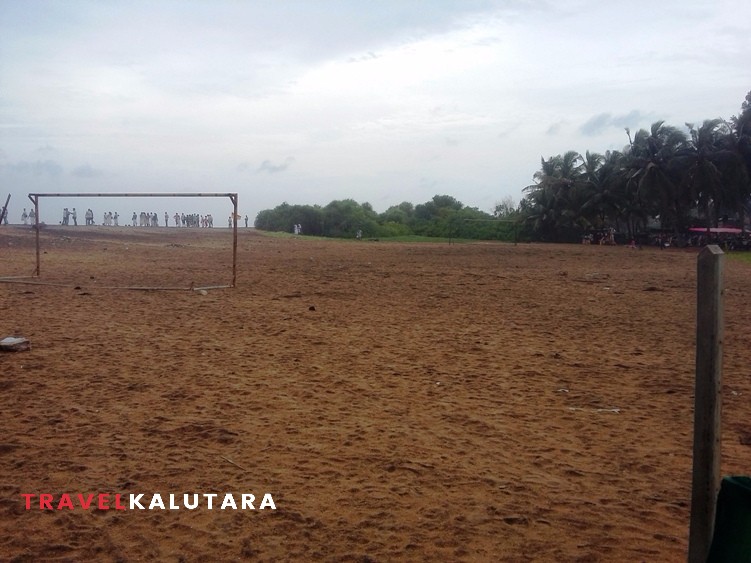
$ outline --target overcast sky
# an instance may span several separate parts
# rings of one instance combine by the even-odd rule
[[[751,3],[745,0],[553,1],[416,0],[78,1],[0,0],[0,206],[11,191],[11,222],[18,222],[28,192],[183,191],[239,192],[240,212],[251,216],[282,203],[324,205],[336,198],[370,202],[378,212],[403,201],[422,202],[444,193],[488,212],[507,195],[518,202],[543,158],[568,151],[621,149],[628,142],[623,128],[639,129],[661,119],[673,125],[735,115],[751,85]],[[131,215],[135,201],[44,201],[42,220],[56,223],[63,205],[94,208],[98,215],[108,208]],[[230,202],[145,200],[136,210],[207,210],[226,219]]]

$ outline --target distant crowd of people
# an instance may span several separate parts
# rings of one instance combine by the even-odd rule
[[[586,234],[582,237],[582,244],[589,245],[593,244],[606,245],[616,245],[615,234],[615,230],[612,228]]]
[[[176,213],[171,217],[168,212],[164,212],[164,226],[169,227],[171,222],[174,227],[214,228],[214,221],[212,214],[186,213]],[[130,226],[149,227],[159,227],[159,215],[155,212],[143,212],[137,213],[133,211]],[[64,207],[62,215],[61,225],[69,225],[78,226],[78,216],[76,208],[70,208]],[[102,226],[119,226],[120,215],[116,212],[107,211],[103,215]],[[22,224],[27,226],[36,224],[35,210],[33,208],[29,211],[24,207],[21,217]],[[94,213],[90,208],[85,213],[85,226],[95,226]],[[0,223],[8,224],[8,214],[7,209],[0,219]],[[295,225],[295,234],[302,234],[302,225]],[[233,228],[233,219],[231,214],[228,218],[228,227]],[[245,227],[249,227],[249,218],[245,214],[244,221]],[[238,215],[238,219],[242,218]]]
[[[700,248],[710,244],[718,245],[726,251],[743,250],[751,250],[751,232],[739,233],[714,232],[709,234],[705,232],[690,232],[681,234],[659,233],[644,234],[632,240],[627,240],[616,241],[616,236],[611,230],[586,234],[582,238],[582,244],[615,245],[621,243],[632,248],[640,248],[644,246],[654,246],[661,249],[672,248],[682,248],[693,247]]]
[[[164,226],[169,228],[171,219],[173,222],[172,226],[177,227],[188,227],[213,228],[213,216],[210,214],[203,215],[199,214],[188,214],[176,212],[172,217],[165,210],[164,215]],[[142,212],[139,214],[133,211],[132,220],[132,226],[149,227],[160,227],[157,213]]]

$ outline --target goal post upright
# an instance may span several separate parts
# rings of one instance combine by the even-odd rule
[[[29,194],[28,197],[32,202],[34,206],[35,218],[34,227],[36,232],[35,235],[36,259],[35,274],[36,278],[40,276],[40,249],[39,216],[39,207],[38,202],[39,194]]]
[[[236,287],[236,276],[237,254],[238,217],[238,197],[237,192],[233,194],[228,194],[233,204],[233,266],[231,287]]]
[[[116,192],[109,193],[101,192],[94,192],[90,193],[29,193],[28,198],[33,202],[35,211],[35,225],[36,267],[35,276],[40,277],[40,240],[39,197],[63,197],[67,198],[74,197],[78,198],[89,197],[130,197],[149,198],[172,197],[227,197],[231,200],[233,207],[233,224],[232,277],[231,288],[236,287],[237,260],[237,227],[238,193],[192,192]]]

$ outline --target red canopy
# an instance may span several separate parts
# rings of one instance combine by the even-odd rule
[[[720,227],[718,228],[710,228],[708,232],[713,233],[736,234],[742,233],[742,230],[738,228],[728,227]],[[707,229],[702,227],[694,227],[689,229],[690,231],[695,232],[707,232]]]

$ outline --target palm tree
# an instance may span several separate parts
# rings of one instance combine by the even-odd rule
[[[582,184],[586,194],[582,210],[594,228],[613,226],[618,230],[618,224],[621,217],[621,210],[623,206],[621,200],[622,177],[619,173],[622,163],[622,154],[617,151],[608,151],[603,155],[587,151],[583,160]]]
[[[737,209],[739,190],[736,175],[742,163],[733,148],[732,129],[721,119],[704,120],[700,128],[695,128],[693,124],[686,124],[690,132],[690,144],[678,157],[682,164],[685,188],[704,214],[707,231],[713,226],[717,226],[721,209]]]
[[[731,117],[732,135],[728,140],[732,145],[732,150],[736,153],[741,165],[736,169],[735,182],[737,189],[737,196],[740,202],[739,209],[742,228],[745,230],[745,214],[751,210],[751,90],[742,104],[740,115]]]
[[[690,197],[681,185],[680,163],[675,157],[687,147],[687,138],[682,132],[674,127],[665,125],[663,120],[653,123],[649,132],[643,129],[639,130],[634,137],[632,145],[628,148],[627,178],[637,200],[650,214],[659,215],[663,227],[673,227],[678,233],[685,225],[688,211],[692,206]]]
[[[533,231],[539,234],[543,240],[554,240],[556,232],[560,227],[560,218],[556,203],[556,199],[552,189],[546,186],[540,186],[528,194],[520,205],[525,215],[525,221],[531,226]]]
[[[536,183],[524,188],[529,202],[527,219],[533,226],[534,230],[541,232],[547,237],[555,238],[557,232],[562,229],[581,226],[582,222],[581,207],[581,188],[580,184],[581,176],[582,158],[576,151],[568,151],[567,153],[546,159],[541,158],[541,169],[533,175]]]
[[[708,229],[717,223],[721,212],[738,212],[744,225],[744,214],[751,211],[751,91],[742,104],[740,115],[732,118],[729,124],[720,119],[705,120],[699,128],[687,123],[690,135],[661,121],[654,122],[649,130],[640,130],[632,137],[628,128],[629,146],[622,151],[609,151],[603,155],[587,151],[583,157],[574,151],[541,160],[541,167],[534,175],[535,183],[525,188],[526,196],[519,205],[527,223],[546,236],[555,236],[570,228],[616,226],[625,219],[630,237],[635,237],[639,226],[645,226],[650,215],[659,218],[663,228],[670,228],[679,233],[687,227],[690,214],[698,209]]]

